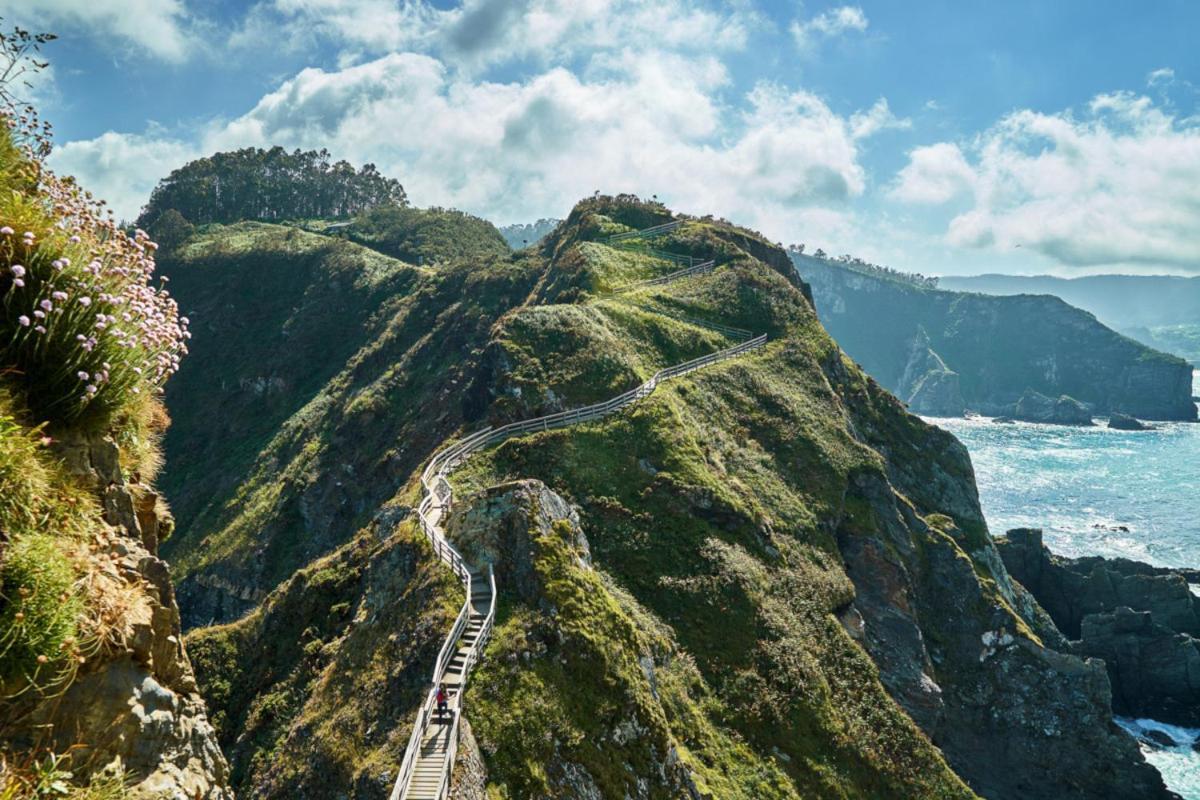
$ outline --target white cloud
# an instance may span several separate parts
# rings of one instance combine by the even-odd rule
[[[235,43],[307,39],[315,32],[346,48],[348,53],[376,55],[405,49],[434,55],[454,67],[476,69],[501,62],[529,60],[545,65],[602,49],[641,48],[707,51],[744,47],[750,30],[759,23],[757,14],[739,4],[717,11],[703,6],[696,0],[466,0],[454,8],[437,8],[426,0],[262,0],[250,13],[247,23],[235,39]]]
[[[1154,86],[1161,83],[1170,83],[1174,81],[1175,77],[1175,71],[1167,67],[1152,70],[1147,76],[1147,86]]]
[[[944,143],[913,151],[891,194],[906,201],[938,203],[970,190],[971,208],[950,220],[946,239],[953,245],[1005,249],[1028,247],[1072,268],[1119,264],[1154,265],[1200,272],[1200,124],[1195,118],[1178,118],[1146,97],[1125,92],[1096,96],[1081,119],[1071,113],[1047,114],[1026,110],[1008,115],[969,148],[970,162],[956,145]]]
[[[146,51],[157,58],[169,61],[182,61],[191,49],[185,29],[190,18],[181,0],[37,0],[35,8],[31,8],[28,0],[0,0],[0,16],[13,18],[26,27],[39,31],[48,29],[60,34],[78,30],[95,41],[103,41],[106,33]]]
[[[912,125],[911,120],[904,118],[897,118],[891,111],[886,98],[879,98],[869,110],[854,113],[849,120],[852,134],[855,139],[860,139],[869,137],[880,131],[890,129],[910,129]]]
[[[797,46],[803,52],[810,52],[820,40],[837,38],[849,32],[864,32],[870,23],[860,7],[854,6],[840,6],[826,11],[807,21],[797,19],[789,27]]]
[[[50,164],[57,173],[77,176],[83,187],[92,191],[107,202],[119,218],[133,221],[158,181],[172,170],[200,154],[195,145],[152,134],[139,135],[108,132],[94,139],[70,142],[55,149]]]
[[[328,147],[336,157],[359,163],[370,161],[401,180],[415,203],[454,206],[504,222],[563,215],[575,201],[595,191],[652,193],[686,211],[721,214],[786,238],[813,232],[810,225],[846,225],[846,201],[863,193],[867,181],[859,159],[859,138],[892,122],[885,101],[854,117],[839,116],[815,95],[768,84],[756,86],[737,110],[721,102],[730,82],[722,63],[708,56],[620,52],[612,54],[586,78],[556,67],[519,82],[478,81],[453,71],[437,58],[413,53],[393,54],[338,71],[306,69],[263,98],[244,116],[208,127],[197,141],[185,143],[157,134],[135,136],[110,133],[93,140],[68,144],[55,156],[55,168],[77,174],[83,184],[110,198],[124,216],[134,215],[156,179],[195,155],[241,146]]]
[[[917,148],[909,153],[909,164],[902,169],[889,193],[894,198],[908,202],[937,204],[943,203],[970,191],[975,182],[975,176],[958,145],[951,143],[940,143]]]

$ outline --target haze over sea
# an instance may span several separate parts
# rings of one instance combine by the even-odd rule
[[[1155,431],[1133,432],[1110,430],[1101,423],[1092,428],[1028,424],[997,424],[986,418],[928,420],[957,435],[970,451],[983,508],[993,536],[1018,527],[1043,528],[1047,546],[1055,553],[1068,556],[1096,555],[1129,558],[1162,566],[1200,568],[1200,424],[1160,423]],[[1143,747],[1149,760],[1161,771],[1168,786],[1188,800],[1200,800],[1200,754],[1192,750],[1200,732],[1147,720],[1119,720],[1134,736],[1151,728],[1169,733],[1180,745],[1172,750]],[[1200,396],[1200,374],[1194,373],[1194,395]]]

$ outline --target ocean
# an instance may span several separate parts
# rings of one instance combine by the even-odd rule
[[[1103,427],[1083,428],[1018,423],[1001,425],[984,418],[927,420],[957,435],[970,451],[985,517],[994,536],[1017,527],[1043,528],[1047,545],[1053,552],[1068,556],[1096,555],[1129,558],[1158,565],[1200,568],[1200,515],[1196,514],[1200,490],[1200,424],[1164,423],[1151,432],[1122,432]],[[1138,738],[1149,761],[1161,771],[1168,786],[1188,800],[1200,800],[1200,754],[1191,747],[1200,739],[1200,730],[1166,725],[1152,720],[1119,719],[1119,723]],[[1168,734],[1179,744],[1173,748],[1152,747],[1144,737],[1152,728]],[[1200,371],[1195,393],[1200,396]]]

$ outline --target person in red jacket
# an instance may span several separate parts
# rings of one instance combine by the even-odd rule
[[[444,686],[439,685],[436,697],[437,704],[437,708],[439,715],[445,713],[448,707],[448,695]]]

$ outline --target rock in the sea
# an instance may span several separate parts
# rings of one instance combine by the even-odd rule
[[[1148,425],[1131,416],[1118,412],[1114,412],[1110,414],[1108,422],[1108,427],[1112,429],[1131,431],[1139,431],[1152,430],[1154,426]]]
[[[1013,530],[996,542],[1009,573],[1032,593],[1058,626],[1073,641],[1071,649],[1079,655],[1104,659],[1113,688],[1113,707],[1117,713],[1150,717],[1181,725],[1200,725],[1200,640],[1200,599],[1192,595],[1187,581],[1193,572],[1159,568],[1131,560],[1094,557],[1069,559],[1053,555],[1044,547],[1040,530]]]
[[[1179,745],[1169,734],[1157,729],[1147,729],[1142,734],[1140,738],[1142,738],[1150,743],[1163,747],[1172,748]]]
[[[1027,388],[1013,410],[1012,417],[1023,421],[1050,424],[1089,426],[1093,424],[1091,413],[1087,407],[1070,396],[1064,395],[1057,398],[1052,398]]]
[[[1113,613],[1087,615],[1083,620],[1081,638],[1075,648],[1080,654],[1104,659],[1113,685],[1113,706],[1116,713],[1145,716],[1187,726],[1200,725],[1200,642],[1188,634],[1178,633],[1154,621],[1151,613],[1119,606]]]

